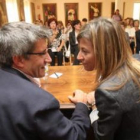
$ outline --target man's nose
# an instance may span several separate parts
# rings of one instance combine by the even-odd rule
[[[50,63],[52,60],[49,54],[50,53],[46,53],[45,57],[45,61],[48,63]]]

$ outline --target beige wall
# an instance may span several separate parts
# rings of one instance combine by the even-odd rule
[[[42,4],[49,3],[56,3],[57,5],[57,18],[58,20],[62,20],[64,24],[65,22],[65,18],[64,7],[64,3],[78,3],[79,5],[79,18],[80,20],[85,17],[86,18],[88,19],[88,3],[91,2],[101,2],[102,4],[102,16],[105,17],[110,17],[111,15],[111,2],[114,2],[119,1],[117,2],[117,6],[116,8],[120,9],[120,13],[123,14],[123,6],[122,6],[125,1],[125,5],[124,18],[128,17],[132,17],[133,15],[133,6],[134,2],[140,2],[140,0],[95,0],[97,1],[89,0],[34,0],[35,5],[36,9],[36,18],[39,13],[41,16],[42,21],[43,19],[43,15]]]

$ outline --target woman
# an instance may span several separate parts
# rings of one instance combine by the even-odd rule
[[[49,53],[52,59],[51,66],[55,66],[55,56],[57,56],[58,66],[62,66],[63,58],[63,49],[65,37],[61,32],[61,30],[58,30],[57,27],[57,20],[54,18],[52,18],[48,20],[48,25],[50,28],[52,33],[51,37],[50,41],[51,39],[51,50],[50,48]]]
[[[119,12],[119,9],[117,9],[113,15],[112,18],[113,19],[118,22],[122,21],[122,17]]]
[[[71,53],[74,54],[74,60],[73,65],[79,65],[79,59],[78,61],[77,56],[79,51],[77,37],[79,33],[81,28],[81,24],[80,20],[74,20],[72,23],[72,32],[69,33],[69,40],[71,48]]]
[[[136,31],[134,27],[134,22],[132,18],[127,18],[126,21],[126,25],[125,32],[127,32],[129,36],[130,43],[130,47],[132,51],[133,55],[134,54],[135,42],[135,33]]]
[[[77,57],[82,63],[85,69],[88,71],[96,70],[96,79],[97,87],[94,95],[93,91],[92,94],[94,96],[88,95],[88,99],[91,104],[93,100],[93,105],[97,107],[97,111],[94,110],[93,115],[94,116],[92,125],[94,130],[95,140],[140,140],[140,79],[140,62],[132,57],[131,51],[126,39],[125,34],[119,23],[114,21],[110,19],[99,18],[99,19],[94,20],[82,28],[78,36],[78,40],[80,49],[79,53]],[[71,101],[76,102],[76,99]]]

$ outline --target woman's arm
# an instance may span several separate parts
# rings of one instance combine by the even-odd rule
[[[99,118],[95,121],[94,121],[92,125],[93,127],[95,136],[97,140],[114,140],[114,135],[119,126],[121,122],[122,114],[122,110],[119,104],[112,95],[113,93],[112,91],[112,93],[105,90],[99,89],[97,89],[97,91],[95,93],[96,106],[98,111],[99,111],[98,116]]]

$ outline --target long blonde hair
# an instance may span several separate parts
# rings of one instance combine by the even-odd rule
[[[93,46],[93,52],[96,60],[95,69],[97,72],[96,79],[96,83],[100,77],[100,84],[102,83],[112,76],[115,75],[121,79],[121,83],[115,87],[114,85],[114,89],[118,89],[123,86],[126,82],[132,79],[140,88],[140,84],[138,80],[138,76],[140,79],[140,62],[133,58],[130,47],[126,39],[125,33],[121,26],[120,26],[118,22],[114,21],[111,19],[102,18],[98,18],[89,22],[89,23],[82,28],[78,36],[78,42],[81,38],[85,38],[92,42]]]

